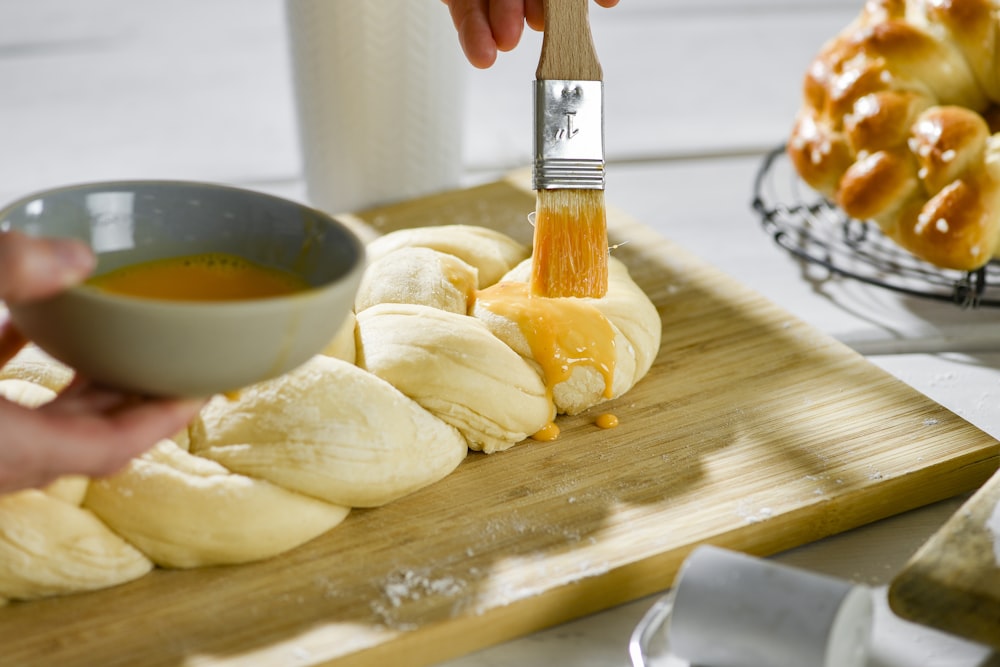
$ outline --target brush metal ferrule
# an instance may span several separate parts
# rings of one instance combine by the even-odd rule
[[[603,190],[605,186],[604,132],[603,119],[603,83],[599,81],[553,80],[535,80],[534,85],[535,135],[534,150],[533,189],[588,189]]]

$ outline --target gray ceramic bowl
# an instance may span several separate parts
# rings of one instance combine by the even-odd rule
[[[309,359],[329,342],[351,308],[364,265],[364,246],[353,233],[328,215],[295,202],[247,190],[209,184],[173,181],[130,181],[77,185],[31,195],[0,210],[0,230],[18,229],[35,236],[73,237],[88,242],[98,257],[97,275],[128,264],[160,258],[209,252],[228,252],[268,266],[289,269],[306,279],[312,288],[289,296],[228,302],[167,301],[114,295],[84,284],[46,300],[10,307],[11,317],[20,330],[47,352],[91,379],[119,388],[160,396],[203,396],[234,390],[287,372]]]

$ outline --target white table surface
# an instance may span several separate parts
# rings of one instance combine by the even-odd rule
[[[773,244],[750,207],[753,179],[765,152],[783,142],[798,104],[801,74],[816,49],[859,11],[861,0],[623,0],[616,10],[592,9],[592,26],[605,77],[609,205],[626,212],[865,355],[876,364],[996,437],[1000,432],[1000,309],[963,310],[842,279],[804,281],[802,267]],[[282,0],[0,0],[0,203],[52,185],[116,178],[177,178],[216,181],[304,199]],[[486,71],[467,69],[466,122],[463,130],[465,183],[475,183],[529,164],[531,148],[530,88],[541,39],[529,32],[520,48]],[[881,587],[961,503],[958,497],[778,555],[780,561]],[[575,665],[582,667],[628,665],[627,644],[633,627],[654,600],[653,596],[444,663],[449,667]],[[871,667],[998,667],[1000,658],[984,648],[883,617]]]

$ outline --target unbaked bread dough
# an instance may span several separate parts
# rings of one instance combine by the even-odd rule
[[[659,352],[662,334],[662,320],[656,307],[638,284],[633,281],[625,264],[611,256],[608,263],[608,279],[609,285],[607,294],[600,299],[594,300],[594,306],[606,316],[624,336],[631,346],[630,352],[635,356],[635,375],[632,381],[633,386],[649,371]]]
[[[647,373],[659,349],[661,338],[661,322],[657,310],[647,296],[630,277],[627,267],[617,259],[609,258],[609,281],[607,294],[599,299],[579,299],[595,308],[595,316],[607,318],[614,333],[615,359],[611,396],[605,396],[605,378],[595,367],[581,365],[574,367],[568,379],[552,386],[553,401],[558,412],[573,415],[626,393]],[[473,308],[473,314],[482,321],[493,334],[512,348],[541,374],[541,368],[517,323],[478,304]],[[530,280],[531,259],[520,264],[502,278],[503,281],[526,282]]]
[[[235,470],[326,501],[353,507],[370,507],[382,505],[445,477],[467,456],[467,446],[461,435],[384,380],[342,361],[319,355],[286,376],[249,387],[233,402],[218,397],[207,405],[190,429],[193,452]]]
[[[355,335],[356,319],[353,312],[348,312],[343,323],[334,336],[321,352],[323,354],[327,356],[343,360],[351,364],[355,364],[356,350]]]
[[[139,578],[152,569],[153,563],[138,550],[117,535],[88,511],[38,490],[25,490],[0,496],[0,599],[30,599],[106,588]]]
[[[250,562],[289,550],[340,524],[352,507],[378,507],[433,483],[453,472],[471,449],[490,453],[508,449],[549,424],[557,411],[575,413],[604,401],[604,376],[582,369],[553,390],[553,403],[516,323],[484,313],[468,314],[476,291],[502,279],[528,280],[530,249],[495,231],[461,224],[396,231],[369,244],[370,263],[356,301],[356,309],[322,352],[286,375],[210,401],[188,429],[160,443],[110,478],[64,477],[45,488],[0,496],[0,602],[95,589],[138,578],[155,565],[181,568]],[[607,318],[615,338],[614,396],[624,393],[648,371],[660,345],[660,315],[620,262],[610,261],[608,295],[590,302],[597,316]],[[73,378],[72,371],[30,345],[0,370],[0,396],[33,408],[53,399]]]
[[[77,506],[81,505],[85,496],[90,481],[88,477],[80,475],[64,475],[45,486],[42,490],[47,494],[66,503]]]
[[[369,243],[367,249],[369,261],[374,262],[392,251],[406,247],[425,247],[456,256],[478,270],[478,288],[494,284],[508,271],[520,262],[530,256],[531,249],[504,234],[487,228],[467,225],[444,225],[423,227],[394,231]]]
[[[368,265],[362,278],[355,300],[355,311],[360,312],[379,303],[407,303],[424,305],[464,315],[468,313],[469,303],[478,285],[478,270],[464,261],[453,255],[422,247],[404,247],[383,255]]]
[[[563,414],[577,414],[598,404],[620,396],[632,386],[635,375],[635,357],[629,343],[615,325],[609,321],[608,325],[614,337],[614,366],[612,370],[612,391],[610,396],[605,395],[606,384],[605,377],[595,365],[574,365],[568,378],[551,386],[553,404],[557,412]],[[493,335],[513,349],[538,373],[540,378],[545,382],[545,370],[536,358],[527,338],[517,322],[491,310],[478,301],[473,310],[473,315],[482,322]],[[589,303],[594,318],[604,318],[603,314]]]
[[[541,378],[517,353],[489,332],[484,324],[475,318],[413,304],[380,304],[358,314],[358,364],[391,384],[435,415],[460,430],[471,449],[489,453],[507,449],[544,427],[554,416]]]
[[[90,480],[86,477],[73,475],[59,478],[41,490],[25,490],[0,496],[0,605],[7,599],[31,599],[110,587],[142,576],[152,568],[152,563],[140,552],[112,532],[89,512],[79,508]],[[55,398],[56,394],[53,390],[26,380],[9,378],[0,380],[0,396],[29,408],[37,407]],[[46,376],[32,373],[36,377]]]
[[[74,375],[73,370],[49,356],[34,344],[28,344],[23,348],[10,360],[0,368],[0,380],[7,379],[17,379],[26,380],[42,386],[55,392],[61,391],[72,379]]]
[[[11,377],[13,378],[0,379],[0,397],[28,408],[36,408],[54,399],[57,395],[55,391],[32,381]]]
[[[137,547],[159,566],[181,568],[250,562],[279,554],[312,539],[339,524],[348,514],[349,508],[328,503],[281,488],[268,482],[233,473],[218,463],[186,452],[170,440],[164,440],[112,477],[91,482],[83,504],[116,532]]]

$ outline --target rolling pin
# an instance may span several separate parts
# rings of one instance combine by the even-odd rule
[[[889,588],[889,604],[893,611],[902,618],[1000,649],[1000,472],[997,472],[923,545],[892,581]]]

